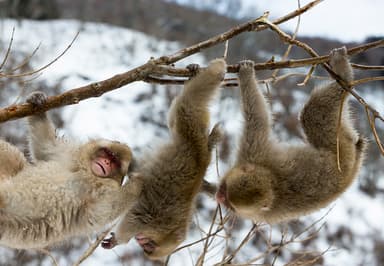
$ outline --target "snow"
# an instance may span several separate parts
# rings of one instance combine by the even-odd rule
[[[3,41],[9,39],[12,27],[16,27],[13,49],[29,53],[41,42],[37,55],[32,58],[31,63],[37,68],[49,62],[65,49],[80,29],[80,34],[68,52],[39,76],[34,82],[42,80],[51,85],[61,82],[62,91],[105,79],[145,63],[149,58],[173,53],[181,48],[179,44],[153,38],[131,30],[107,25],[64,20],[46,22],[3,20],[1,36]],[[62,134],[86,140],[87,138],[100,137],[118,140],[127,143],[139,152],[144,148],[153,148],[167,137],[167,131],[144,121],[142,115],[147,115],[161,123],[165,123],[165,114],[167,110],[167,103],[164,86],[153,86],[140,82],[136,82],[97,98],[92,98],[75,105],[62,108],[62,114],[65,121],[65,128],[61,130]],[[329,212],[323,220],[327,226],[320,231],[316,247],[325,251],[329,246],[325,232],[330,233],[337,231],[340,226],[348,227],[354,234],[356,245],[351,246],[351,251],[336,246],[325,256],[327,265],[357,265],[366,254],[363,250],[372,253],[372,236],[375,235],[383,239],[384,206],[382,197],[374,200],[358,191],[358,181],[347,192],[329,208],[301,219],[309,224],[319,219]],[[218,104],[212,104],[213,122],[220,121],[227,132],[236,139],[240,130],[242,122],[237,99],[226,98]],[[92,256],[81,265],[120,265],[119,256],[127,251],[138,251],[137,245],[133,242],[110,251],[98,248]],[[203,243],[174,255],[170,265],[193,265],[201,251]],[[213,210],[217,205],[210,199],[206,197],[202,201],[206,208],[193,219],[207,231],[211,217],[208,210]],[[225,241],[218,237],[207,257],[207,266],[220,261]],[[255,250],[255,246],[247,245],[238,256],[246,261],[263,250]],[[235,243],[239,243],[251,227],[251,222],[245,221],[245,226],[230,238]],[[207,174],[209,180],[217,181],[217,173],[213,164]],[[201,238],[198,230],[194,230],[185,242],[188,243]],[[382,106],[383,94],[379,97],[370,97],[369,101],[376,106]],[[199,55],[188,58],[190,62],[203,63],[207,60]],[[278,242],[281,235],[279,227],[274,226],[272,232]],[[219,170],[221,176],[228,166],[220,161]],[[296,92],[295,98],[301,103],[304,95]],[[71,260],[78,258],[82,251],[77,254],[72,254]],[[50,261],[47,257],[43,265],[51,265]],[[231,145],[236,149],[236,140]],[[66,264],[61,257],[60,264]],[[131,265],[142,265],[138,262]],[[147,94],[150,97],[140,97]]]
[[[384,32],[383,28],[384,20],[382,13],[384,9],[384,1],[380,0],[324,0],[313,8],[302,15],[299,32],[299,36],[326,37],[324,38],[334,39],[345,42],[362,42],[367,36],[383,36]],[[236,12],[227,9],[226,0],[167,0],[167,1],[196,7],[200,9],[209,9],[225,15],[232,15],[243,20],[246,16],[254,18],[261,16],[266,11],[270,11],[270,19],[279,18],[297,9],[299,1],[275,0],[239,0],[241,4],[241,8]],[[297,21],[294,19],[282,24],[282,29],[294,32],[296,27]],[[300,0],[300,6],[302,7],[313,1],[311,0]]]

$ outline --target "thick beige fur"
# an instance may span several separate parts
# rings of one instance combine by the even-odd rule
[[[57,244],[74,236],[81,236],[102,230],[106,225],[114,221],[135,198],[135,193],[140,189],[128,184],[122,187],[119,181],[126,174],[132,156],[130,148],[126,145],[116,142],[104,140],[92,140],[84,144],[78,144],[68,140],[56,139],[55,134],[55,129],[45,113],[28,118],[30,133],[31,154],[33,163],[28,163],[23,154],[15,147],[4,141],[0,142],[0,245],[19,249],[42,248]],[[104,177],[95,176],[90,169],[91,158],[100,147],[104,147],[114,152],[121,161],[121,167],[114,176]],[[31,103],[37,104],[45,98],[44,94],[35,93],[27,100]]]

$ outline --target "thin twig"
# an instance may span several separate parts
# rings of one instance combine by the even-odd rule
[[[375,140],[377,144],[382,155],[384,156],[384,148],[383,144],[382,144],[377,132],[376,129],[375,122],[375,118],[373,114],[372,116],[368,108],[366,106],[365,110],[367,118],[368,121],[371,129],[372,129]]]
[[[345,100],[347,96],[347,92],[346,91],[342,91],[341,100],[339,109],[338,116],[336,135],[336,150],[337,164],[338,170],[341,174],[342,171],[340,161],[340,156],[341,158],[340,151],[340,139],[341,129],[342,117],[344,106]]]
[[[108,234],[114,226],[116,224],[113,224],[113,225],[109,227],[109,229],[103,232],[99,235],[98,235],[96,239],[88,248],[77,261],[77,262],[72,265],[74,266],[78,266],[83,262],[90,256],[92,255],[92,254],[99,245],[103,239],[105,239]]]
[[[1,64],[0,65],[0,71],[3,68],[7,61],[10,54],[11,49],[13,42],[14,35],[15,31],[15,27],[13,27],[10,42],[9,40],[9,44],[3,60]]]
[[[384,70],[384,66],[383,66],[365,65],[353,63],[351,63],[351,65],[353,68],[365,70]]]
[[[57,261],[53,256],[49,250],[43,249],[41,249],[37,250],[44,254],[48,256],[52,260],[52,264],[56,266],[60,266],[59,265]]]
[[[237,248],[225,259],[225,263],[231,263],[231,262],[236,255],[242,248],[246,243],[248,243],[251,238],[252,237],[253,237],[255,232],[257,229],[257,224],[253,224],[253,225],[249,232],[248,233]]]
[[[29,55],[25,57],[23,61],[16,66],[16,67],[9,70],[8,69],[9,73],[13,73],[18,70],[25,66],[29,61],[30,63],[31,58],[36,54],[40,47],[41,43],[32,51],[33,52]],[[4,73],[0,72],[0,76],[1,75]],[[7,77],[5,73],[4,75],[6,77]]]
[[[61,53],[49,63],[41,67],[36,70],[31,71],[23,73],[16,74],[12,73],[0,73],[0,78],[3,77],[12,78],[16,78],[33,75],[40,72],[49,67],[57,61],[70,49],[77,38],[79,36],[80,32],[77,32],[76,34],[68,46],[64,49],[62,53]]]
[[[301,20],[301,16],[300,14],[297,18],[297,22],[295,30],[293,34],[292,38],[295,39],[298,33],[300,25]],[[285,52],[282,57],[282,60],[286,60],[288,57],[290,53],[293,46],[292,44],[289,44],[286,51]],[[277,69],[272,73],[271,78],[276,78],[277,75],[279,71],[279,69]],[[300,4],[300,0],[298,0],[298,6],[299,10],[301,6]]]
[[[196,265],[201,266],[205,263],[204,262],[205,256],[208,250],[209,237],[207,237],[205,241],[203,251],[198,260],[196,264]],[[212,218],[212,219],[209,230],[207,236],[211,235],[216,218],[218,214],[218,212],[219,206],[217,206],[214,214]]]

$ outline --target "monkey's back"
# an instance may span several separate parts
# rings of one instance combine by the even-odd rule
[[[193,200],[200,188],[205,173],[210,161],[210,154],[206,143],[205,149],[197,152],[195,148],[191,148],[189,143],[170,142],[159,149],[159,150],[143,163],[138,171],[144,180],[143,184],[142,191],[137,202],[133,207],[131,213],[138,219],[145,218],[141,222],[150,226],[158,227],[167,223],[167,217],[172,220],[172,224],[188,223],[189,214],[192,210]],[[181,217],[179,213],[187,214]],[[178,217],[181,221],[175,221]],[[208,141],[206,136],[204,141]]]
[[[306,214],[324,207],[334,200],[348,188],[355,178],[360,168],[362,159],[356,151],[354,144],[350,143],[348,156],[344,156],[341,162],[341,172],[338,168],[337,161],[337,155],[333,152],[326,150],[319,150],[314,148],[309,145],[297,146],[290,146],[277,148],[272,154],[274,162],[268,166],[272,173],[272,184],[275,196],[273,206],[270,211],[265,212],[265,220],[271,222],[289,219]]]

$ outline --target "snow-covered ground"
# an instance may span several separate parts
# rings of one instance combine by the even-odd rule
[[[29,53],[41,42],[38,52],[31,60],[31,64],[37,68],[49,62],[65,49],[80,29],[80,35],[68,52],[39,76],[33,83],[42,80],[53,86],[60,82],[63,91],[108,78],[118,73],[124,72],[134,67],[145,63],[149,58],[173,53],[180,48],[179,44],[156,39],[131,30],[102,24],[82,23],[75,21],[49,21],[45,22],[4,20],[0,22],[1,38],[6,44],[12,31],[12,27],[16,27],[13,50]],[[97,98],[92,98],[75,105],[62,108],[62,115],[66,126],[60,133],[85,140],[90,137],[102,137],[126,142],[136,150],[154,147],[167,136],[166,130],[144,120],[143,116],[148,117],[162,124],[167,110],[167,101],[164,86],[153,86],[140,82],[136,82]],[[367,265],[374,265],[372,236],[383,239],[384,207],[382,198],[373,199],[358,191],[358,181],[338,200],[325,210],[301,219],[308,225],[330,211],[323,220],[327,224],[320,230],[315,246],[320,252],[328,249],[330,245],[326,234],[334,233],[341,227],[345,227],[352,231],[354,239],[348,245],[348,249],[335,243],[325,255],[325,265],[358,265],[363,262]],[[226,100],[212,106],[213,121],[221,121],[230,135],[235,136],[241,125],[241,121],[237,101],[226,98]],[[137,250],[137,245],[133,242],[110,251],[99,248],[83,265],[122,265],[118,256],[128,249]],[[170,265],[193,265],[203,247],[201,244],[176,254],[170,261]],[[207,265],[211,265],[221,260],[225,241],[218,241],[207,257]],[[199,226],[208,231],[211,218],[208,212],[202,211],[193,221],[199,221]],[[238,255],[244,262],[262,252],[249,245]],[[240,242],[252,225],[247,221],[244,228],[229,240]],[[203,64],[207,60],[197,54],[185,61]],[[211,199],[204,197],[203,204],[211,211],[216,205]],[[196,229],[185,242],[189,243],[201,237]],[[214,166],[207,172],[210,180],[215,181],[217,175]],[[277,226],[273,228],[273,238],[280,242],[280,230]],[[220,173],[224,173],[225,165],[220,163]],[[69,260],[73,261],[82,253],[80,251]],[[67,265],[62,257],[58,264]],[[277,261],[277,265],[282,265],[284,261]],[[46,265],[50,265],[51,261],[47,258]],[[371,101],[380,101],[372,97]]]

